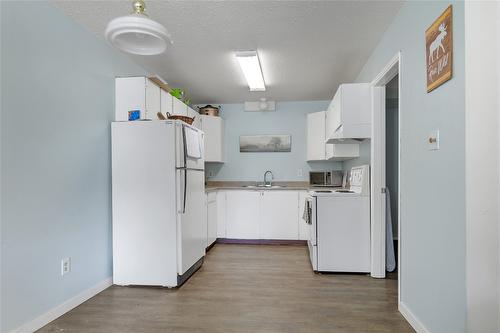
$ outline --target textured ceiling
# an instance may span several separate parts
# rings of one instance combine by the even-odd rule
[[[317,100],[330,99],[340,83],[353,81],[401,6],[401,2],[391,1],[150,1],[146,2],[149,16],[165,25],[175,42],[164,54],[156,56],[130,56],[152,74],[158,74],[172,86],[185,88],[194,103],[220,103],[254,101],[262,97],[272,100]],[[130,14],[132,1],[54,1],[55,5],[68,15],[101,38],[108,21],[114,17]],[[267,88],[266,92],[250,92],[233,54],[234,50],[258,50],[262,65]]]

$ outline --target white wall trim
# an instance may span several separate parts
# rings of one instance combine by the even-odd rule
[[[71,310],[94,296],[111,286],[114,283],[111,277],[102,281],[88,289],[67,300],[59,305],[53,308],[47,312],[17,328],[9,333],[30,333],[37,330]]]
[[[417,333],[431,333],[422,323],[411,311],[403,302],[399,302],[399,304],[398,308],[400,312]]]
[[[372,255],[371,262],[371,276],[377,278],[384,278],[386,266],[385,249],[385,224],[381,224],[382,215],[375,219],[375,212],[384,213],[385,209],[385,195],[381,194],[379,190],[374,190],[377,188],[385,187],[385,156],[382,162],[381,156],[382,148],[385,152],[385,136],[381,136],[382,130],[385,134],[385,105],[383,108],[383,114],[379,115],[375,114],[377,109],[374,103],[375,99],[372,99],[372,126],[371,155],[371,181],[372,185],[371,192],[371,227],[372,231],[371,250]],[[398,87],[399,91],[398,102],[398,111],[399,115],[398,132],[399,149],[398,164],[398,172],[399,184],[401,184],[401,152],[402,148],[401,141],[401,116],[402,112],[401,101],[401,51],[398,51],[371,82],[372,87],[383,87],[399,73]],[[401,265],[400,261],[401,253],[401,242],[398,240],[398,261],[397,265],[398,269],[398,302],[401,298]],[[401,228],[401,190],[398,190],[398,239],[401,240],[401,236],[400,232]],[[383,137],[383,140],[378,140],[376,136]],[[379,208],[383,207],[382,211],[379,212]]]

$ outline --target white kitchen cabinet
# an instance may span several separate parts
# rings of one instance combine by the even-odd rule
[[[161,88],[149,79],[145,77],[121,77],[115,79],[115,121],[128,121],[128,115],[129,111],[140,110],[140,119],[158,119],[157,114],[160,110],[160,94]]]
[[[326,159],[325,132],[325,118],[326,112],[323,111],[311,113],[307,115],[307,161],[320,161]]]
[[[298,213],[298,191],[276,191],[265,191],[261,192],[261,200],[260,239],[284,239],[293,240],[298,239],[299,235],[297,219]]]
[[[341,84],[338,89],[328,108],[326,120],[326,137],[329,143],[336,143],[340,142],[349,143],[357,142],[360,139],[367,139],[371,137],[371,88],[369,83],[357,83],[355,84]]]
[[[303,218],[304,208],[306,199],[308,195],[307,191],[299,191],[298,196],[299,194],[298,215],[298,224],[299,236],[299,240],[309,240],[310,234],[310,227]]]
[[[226,237],[233,239],[259,239],[260,235],[259,229],[260,207],[260,199],[261,195],[259,191],[236,190],[226,192]]]
[[[326,144],[326,160],[338,161],[342,161],[359,157],[360,156],[359,151],[359,144]]]
[[[160,96],[161,88],[148,78],[146,81],[146,112],[145,119],[158,120],[157,113],[161,111],[161,100]]]
[[[167,113],[173,114],[173,96],[168,92],[162,89],[160,93],[160,108],[162,113],[163,113],[166,117]]]
[[[207,247],[211,245],[216,241],[217,237],[217,192],[208,192],[207,195]]]
[[[226,191],[223,191],[219,190],[216,195],[217,207],[217,237],[220,238],[226,238]]]
[[[316,161],[333,160],[340,161],[359,157],[359,144],[356,143],[326,144],[326,122],[327,112],[324,111],[307,114],[307,161]]]
[[[218,117],[197,114],[200,121],[200,128],[205,134],[204,149],[205,147],[205,162],[224,162],[224,121],[222,118]]]
[[[187,113],[188,117],[194,118],[193,126],[199,129],[201,129],[201,121],[200,114],[193,109],[191,107],[187,106]],[[206,136],[205,134],[205,138],[206,140]]]
[[[188,107],[184,102],[180,100],[173,96],[172,101],[173,99],[172,113],[175,115],[188,116]]]

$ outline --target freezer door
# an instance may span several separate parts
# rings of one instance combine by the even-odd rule
[[[176,123],[176,168],[182,168],[197,169],[204,170],[204,133],[200,130],[188,125],[178,121]],[[200,150],[201,148],[201,158],[197,159],[194,159],[187,156],[186,137],[187,128],[195,131],[199,133],[201,137]]]
[[[205,200],[204,177],[204,172],[186,169],[178,171],[178,183],[187,185],[180,187],[185,189],[185,193],[181,188],[180,194],[182,197],[178,199],[182,202],[184,194],[186,199],[184,203],[180,205],[180,212],[178,216],[178,274],[182,275],[201,258],[204,256],[206,243],[207,232],[205,219],[203,215]]]

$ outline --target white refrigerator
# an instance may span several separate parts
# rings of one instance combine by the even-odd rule
[[[202,265],[206,242],[206,224],[204,224],[204,167],[203,132],[179,121],[134,121],[134,122],[112,122],[112,179],[113,249],[113,280],[116,285],[144,285],[174,287],[180,286]]]

